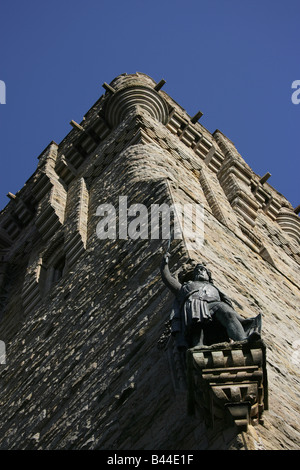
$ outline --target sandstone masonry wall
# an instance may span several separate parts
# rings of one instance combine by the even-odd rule
[[[191,117],[147,76],[138,74],[119,76],[106,87],[106,92],[88,112],[80,124],[72,122],[72,130],[59,145],[52,141],[40,156],[36,171],[0,214],[0,279],[1,297],[0,338],[6,344],[6,364],[0,365],[0,449],[167,449],[171,450],[222,449],[298,449],[300,434],[300,386],[298,349],[300,334],[299,307],[299,219],[290,203],[247,165],[231,141],[218,130],[212,134]],[[99,219],[96,208],[106,202],[118,208],[119,196],[128,196],[128,205],[142,203],[150,210],[151,204],[198,203],[204,207],[204,243],[202,247],[179,240],[171,243],[171,271],[178,274],[182,263],[192,260],[207,262],[216,283],[232,300],[236,309],[242,316],[250,317],[263,313],[262,335],[267,347],[267,364],[269,391],[269,410],[264,413],[264,424],[253,427],[245,435],[236,435],[236,428],[207,428],[202,416],[187,415],[185,373],[166,327],[173,299],[160,279],[159,266],[168,241],[159,239],[98,239],[96,230]]]

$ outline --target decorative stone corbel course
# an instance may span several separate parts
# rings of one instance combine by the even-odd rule
[[[215,131],[214,137],[226,157],[223,164],[218,174],[219,181],[232,207],[241,218],[251,226],[255,225],[258,210],[260,206],[251,191],[252,171],[245,163],[232,144],[220,131]]]
[[[229,427],[235,424],[239,431],[247,431],[249,424],[255,425],[262,422],[263,411],[268,408],[268,398],[266,364],[266,349],[264,343],[260,340],[252,343],[248,342],[222,343],[211,346],[189,349],[187,353],[188,399],[188,410],[192,415],[198,411],[205,415],[208,426],[214,427],[216,421],[220,420]]]
[[[89,195],[85,179],[84,178],[80,178],[73,181],[68,190],[68,198],[66,214],[66,218],[64,230],[65,234],[65,250],[67,266],[70,268],[84,251],[86,247],[87,235],[88,207]]]
[[[57,144],[53,141],[45,150],[41,156],[39,164],[41,171],[37,176],[37,179],[33,188],[33,192],[35,197],[38,202],[37,213],[35,221],[35,224],[39,232],[44,240],[48,240],[58,229],[63,224],[65,215],[66,197],[67,193],[64,184],[61,183],[55,169],[55,164],[57,156]]]

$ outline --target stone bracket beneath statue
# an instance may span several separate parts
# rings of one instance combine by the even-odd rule
[[[229,427],[235,424],[239,432],[247,430],[249,424],[255,425],[262,422],[262,415],[264,410],[268,409],[268,397],[266,363],[266,349],[262,339],[254,342],[245,341],[229,343],[221,343],[210,346],[195,347],[187,351],[188,410],[190,414],[194,414],[198,411],[205,416],[208,426],[214,427],[217,420],[222,420],[224,426]]]

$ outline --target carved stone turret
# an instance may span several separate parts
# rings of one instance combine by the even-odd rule
[[[276,220],[284,232],[285,232],[292,238],[297,242],[300,242],[299,230],[300,224],[300,220],[298,215],[291,208],[287,207],[283,207],[279,212],[279,213]]]
[[[300,399],[299,350],[299,210],[267,182],[268,174],[261,177],[250,168],[231,140],[220,131],[211,132],[198,121],[202,113],[189,113],[161,88],[164,83],[139,72],[121,75],[103,85],[105,91],[78,122],[68,119],[72,128],[58,144],[52,140],[38,158],[36,170],[19,190],[8,193],[8,203],[0,214],[0,450],[90,450],[113,449],[133,452],[140,449],[188,451],[238,449],[297,450],[299,446]],[[159,276],[159,264],[166,255],[169,261],[169,274],[165,264]],[[264,343],[257,339],[261,331],[267,348],[268,387]],[[177,238],[176,224],[182,228],[182,238]],[[99,234],[99,227],[109,230],[103,238]],[[272,411],[268,413],[268,389]],[[265,424],[252,427],[264,419]]]
[[[191,348],[187,352],[188,403],[188,410],[191,415],[197,412],[205,416],[207,425],[214,427],[217,420],[222,420],[224,425],[229,427],[235,424],[239,432],[247,430],[249,424],[255,425],[262,422],[263,411],[268,408],[268,398],[266,364],[266,350],[263,340],[252,342],[221,343],[211,346]]]
[[[112,128],[116,127],[119,124],[125,119],[127,115],[133,112],[138,114],[142,111],[147,112],[153,119],[162,123],[166,124],[168,120],[168,107],[166,102],[158,92],[159,84],[153,87],[146,81],[144,76],[139,75],[135,76],[129,76],[119,77],[123,79],[112,82],[116,89],[109,85],[108,89],[111,95],[106,105],[105,112],[105,116],[107,121]]]

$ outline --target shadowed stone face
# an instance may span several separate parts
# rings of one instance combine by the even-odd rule
[[[194,270],[194,280],[197,281],[209,281],[209,277],[208,272],[205,266],[201,265],[202,264],[197,264]]]

